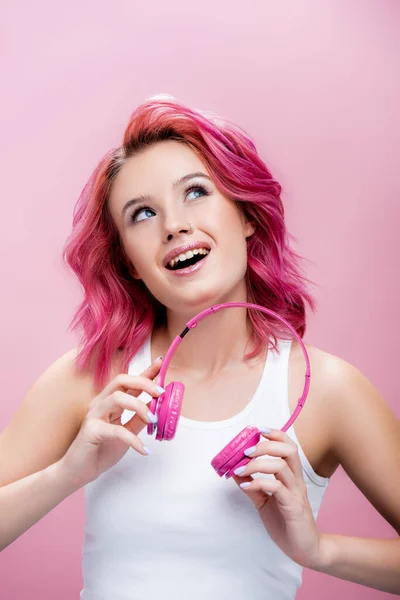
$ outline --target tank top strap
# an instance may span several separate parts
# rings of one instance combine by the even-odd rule
[[[148,357],[150,353],[151,336],[149,336],[144,343],[138,350],[134,356],[131,359],[128,365],[128,374],[133,376],[134,375],[136,376],[143,372],[149,365]],[[134,412],[129,410],[125,409],[121,416],[121,423],[124,424],[134,415]],[[139,396],[146,396],[147,401],[151,398],[144,392]]]
[[[255,425],[281,429],[288,419],[288,369],[290,352],[292,341],[277,339],[277,350],[269,348],[264,375],[260,383],[261,388],[257,404],[254,408],[251,421],[256,420]]]
[[[151,335],[147,337],[147,338],[142,346],[140,347],[136,353],[131,359],[128,366],[128,375],[138,375],[150,365],[148,358],[151,354],[150,346],[151,342]]]
[[[276,429],[281,429],[291,417],[292,412],[289,405],[289,392],[288,388],[289,376],[290,353],[292,345],[292,340],[286,340],[278,339],[278,346],[279,354],[275,349],[272,353],[268,362],[268,371],[267,375],[263,380],[263,390],[257,408],[257,420],[256,425],[269,427]],[[303,450],[297,437],[295,430],[296,422],[289,427],[286,433],[298,446],[300,458],[304,471],[312,483],[318,486],[326,487],[328,483],[329,479],[318,475],[314,470]],[[296,389],[297,399],[301,397],[302,389]],[[304,373],[306,368],[304,360]]]

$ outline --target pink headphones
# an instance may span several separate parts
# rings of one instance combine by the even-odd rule
[[[159,374],[158,385],[164,387],[165,376],[172,356],[186,334],[197,326],[198,322],[207,316],[225,308],[236,307],[249,307],[272,315],[285,324],[292,332],[302,348],[306,363],[305,383],[302,394],[298,401],[296,408],[287,423],[282,427],[281,431],[286,431],[296,419],[304,405],[308,394],[310,383],[310,361],[304,344],[294,328],[282,317],[275,312],[255,304],[240,302],[234,302],[215,305],[201,312],[190,320],[183,331],[174,339],[165,356]],[[156,440],[172,440],[176,432],[180,416],[184,390],[184,384],[180,382],[172,382],[167,385],[165,393],[157,398],[152,398],[150,405],[150,411],[158,417],[157,424],[147,424],[147,432],[150,436],[156,431]],[[243,453],[245,449],[257,444],[260,439],[260,432],[256,427],[248,426],[243,429],[236,437],[215,456],[211,463],[218,475],[228,478],[232,476],[234,470],[239,466],[243,466],[252,460]]]

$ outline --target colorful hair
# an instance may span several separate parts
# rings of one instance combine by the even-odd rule
[[[118,232],[109,213],[108,202],[111,188],[123,164],[138,151],[162,140],[172,139],[186,144],[198,154],[221,192],[237,202],[238,209],[256,226],[255,233],[247,240],[248,266],[246,274],[247,300],[273,310],[290,322],[302,338],[306,328],[306,303],[315,313],[316,303],[305,285],[310,282],[300,271],[299,264],[300,258],[289,245],[290,235],[285,228],[283,203],[280,198],[281,188],[257,153],[255,145],[245,132],[237,126],[208,112],[191,109],[172,97],[164,94],[150,98],[136,108],[125,131],[122,146],[108,152],[98,164],[81,193],[74,210],[72,231],[65,244],[62,257],[79,278],[84,290],[84,298],[69,327],[83,330],[76,360],[77,369],[83,370],[93,365],[95,385],[100,389],[108,382],[112,357],[120,350],[121,372],[127,372],[129,361],[149,336],[154,326],[166,320],[166,310],[152,295],[141,281],[133,278],[129,269],[129,261],[120,243]],[[264,342],[270,337],[276,349],[277,338],[286,336],[279,322],[258,311],[248,311],[253,328],[254,350],[245,357],[253,357],[261,351]]]

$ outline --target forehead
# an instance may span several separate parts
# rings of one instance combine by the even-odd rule
[[[110,196],[110,204],[115,206],[136,195],[145,194],[155,195],[167,187],[172,187],[172,182],[189,173],[197,171],[208,173],[204,164],[196,153],[187,144],[170,140],[166,140],[155,144],[141,151],[128,159],[119,172],[114,183]]]

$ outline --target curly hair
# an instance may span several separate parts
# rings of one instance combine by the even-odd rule
[[[63,248],[63,258],[79,279],[84,289],[84,297],[70,324],[69,329],[82,329],[76,362],[79,371],[93,367],[95,387],[102,388],[108,380],[112,356],[121,351],[121,370],[126,373],[130,359],[143,344],[154,327],[166,321],[166,308],[153,297],[142,281],[134,279],[131,274],[131,266],[120,241],[119,234],[109,212],[108,200],[112,186],[121,168],[128,159],[145,148],[164,140],[174,140],[188,145],[202,160],[220,191],[235,201],[246,218],[255,225],[255,231],[247,240],[247,268],[246,275],[247,301],[261,305],[274,311],[287,320],[303,338],[306,328],[306,304],[315,313],[316,303],[307,286],[312,283],[300,270],[300,258],[290,246],[290,235],[285,226],[281,187],[259,156],[252,140],[240,127],[209,112],[192,109],[171,96],[163,94],[149,98],[134,110],[124,134],[122,145],[107,152],[97,165],[83,189],[74,208],[72,230]],[[252,327],[253,351],[244,357],[251,358],[260,352],[266,339],[272,340],[272,348],[277,348],[277,336],[284,335],[281,323],[258,311],[248,310]]]

